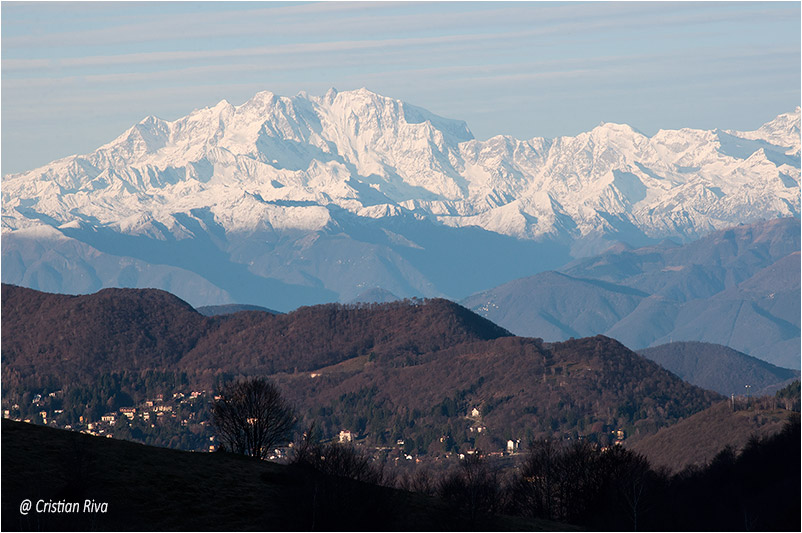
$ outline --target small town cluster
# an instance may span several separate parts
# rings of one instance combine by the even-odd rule
[[[43,394],[33,394],[28,407],[23,409],[18,402],[3,410],[4,418],[76,431],[96,436],[137,441],[147,444],[203,452],[215,452],[218,447],[214,429],[210,424],[209,405],[220,397],[206,390],[191,390],[175,392],[171,394],[156,394],[133,405],[120,407],[93,419],[80,415],[76,422],[68,423],[63,409],[52,407],[60,405],[64,391],[59,390]],[[507,439],[505,448],[491,450],[480,450],[469,446],[457,451],[446,451],[435,456],[421,455],[409,447],[404,437],[382,447],[371,442],[368,435],[351,429],[343,429],[328,440],[358,446],[366,451],[377,461],[391,461],[395,464],[452,461],[476,454],[498,460],[519,454],[522,450],[522,439]],[[473,406],[462,416],[469,424],[468,433],[477,436],[489,434],[489,430],[482,420],[481,406]],[[293,444],[288,445],[275,448],[267,459],[278,461],[288,460]],[[614,445],[622,444],[625,438],[625,431],[619,429],[611,431]],[[439,442],[445,444],[452,437],[445,434],[439,437]]]
[[[157,394],[133,405],[120,407],[113,411],[107,411],[95,419],[82,415],[71,421],[63,409],[52,407],[62,403],[64,391],[58,390],[44,394],[34,394],[27,409],[21,407],[19,403],[14,403],[2,411],[5,418],[75,431],[97,436],[138,441],[148,444],[198,451],[215,451],[216,447],[214,432],[208,420],[208,404],[215,398],[206,390],[176,392],[171,395]]]

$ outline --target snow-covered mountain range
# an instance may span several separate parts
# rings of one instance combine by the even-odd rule
[[[442,118],[423,109],[361,89],[342,93],[332,89],[322,96],[281,97],[264,91],[238,107],[224,101],[171,122],[150,116],[90,154],[67,157],[26,173],[4,176],[2,188],[3,281],[77,293],[119,282],[119,271],[127,268],[128,284],[170,283],[196,295],[194,303],[255,303],[282,310],[286,305],[264,300],[244,302],[218,281],[229,264],[237,266],[239,274],[308,288],[310,301],[352,298],[377,286],[400,296],[412,295],[460,297],[566,259],[598,252],[617,239],[639,246],[666,237],[684,241],[741,223],[800,214],[800,109],[784,114],[753,131],[661,130],[651,138],[626,125],[606,123],[574,137],[517,139],[504,135],[476,141],[464,122]],[[532,270],[508,271],[489,263],[485,267],[499,278],[451,288],[438,281],[457,266],[437,265],[427,253],[470,245],[489,247],[476,256],[500,249],[526,249],[517,257],[532,258]],[[74,241],[57,257],[36,260],[31,243],[49,241],[44,253],[66,246],[64,239]],[[559,248],[541,265],[536,265],[535,242]],[[77,265],[86,270],[82,278],[69,281]],[[192,266],[192,254],[209,264],[204,267]]]

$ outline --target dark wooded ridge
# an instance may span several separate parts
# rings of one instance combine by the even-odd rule
[[[4,284],[2,337],[4,402],[31,406],[21,396],[61,390],[63,399],[57,408],[73,427],[81,417],[95,421],[103,412],[134,404],[163,388],[197,387],[210,389],[232,379],[270,375],[306,419],[317,421],[327,438],[347,428],[377,447],[403,440],[407,452],[418,454],[456,452],[478,447],[488,450],[504,450],[508,439],[527,441],[536,437],[587,438],[607,446],[619,430],[631,438],[649,433],[709,406],[718,396],[688,384],[612,339],[601,336],[550,344],[537,339],[518,338],[463,307],[446,300],[416,300],[379,304],[313,306],[280,316],[256,311],[206,318],[170,294],[155,290],[107,289],[88,296],[50,295]],[[144,426],[139,437],[146,442],[163,443],[144,438],[151,432]],[[195,419],[205,414],[195,408]]]

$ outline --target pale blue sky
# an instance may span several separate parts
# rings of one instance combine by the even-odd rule
[[[466,120],[477,139],[504,133],[519,137],[574,135],[604,122],[625,122],[650,135],[662,128],[752,129],[800,104],[800,2],[622,3],[589,2],[304,3],[124,2],[3,2],[2,7],[2,174],[27,170],[64,156],[92,151],[151,113],[169,121],[224,99],[239,105],[261,89],[291,96],[302,90],[317,96],[333,86],[342,91],[362,87],[424,107],[439,115]]]

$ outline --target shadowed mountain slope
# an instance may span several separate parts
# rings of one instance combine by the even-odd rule
[[[706,389],[715,391],[726,396],[732,394],[741,395],[749,392],[754,395],[772,394],[788,382],[799,377],[799,371],[779,367],[724,346],[709,343],[691,342],[676,342],[638,351],[639,354],[659,364],[688,382]],[[750,384],[751,391],[744,388]]]

